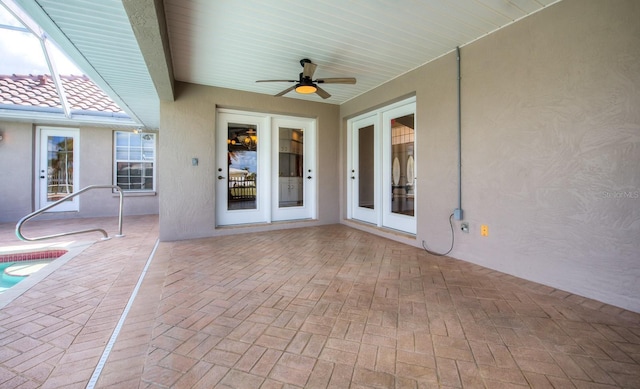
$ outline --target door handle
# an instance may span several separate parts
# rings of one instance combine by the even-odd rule
[[[44,179],[46,177],[44,176],[40,176],[41,179]]]
[[[312,176],[308,176],[307,179],[312,179]]]
[[[224,179],[226,177],[219,175],[217,178],[220,180]]]

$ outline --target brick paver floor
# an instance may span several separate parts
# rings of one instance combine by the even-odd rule
[[[640,388],[640,315],[448,257],[435,257],[423,251],[341,225],[327,226],[160,243],[95,385],[100,388],[521,388]],[[125,237],[95,243],[0,310],[0,387],[86,388],[156,242],[157,217],[133,217],[125,219]],[[0,244],[8,244],[7,228],[0,224]]]

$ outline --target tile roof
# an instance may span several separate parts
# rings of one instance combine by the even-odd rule
[[[56,89],[55,84],[50,75],[0,75],[0,105],[12,105],[63,109]],[[122,109],[112,100],[94,83],[86,76],[60,75],[62,82],[71,111],[87,111],[115,113],[125,113]]]

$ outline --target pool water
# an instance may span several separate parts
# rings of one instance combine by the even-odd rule
[[[28,277],[30,275],[41,269],[52,261],[52,259],[48,260],[26,261],[0,263],[0,293],[2,293]]]

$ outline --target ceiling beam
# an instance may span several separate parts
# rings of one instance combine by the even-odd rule
[[[164,9],[162,0],[123,0],[122,3],[127,14],[139,47],[160,100],[174,101],[174,76]]]

